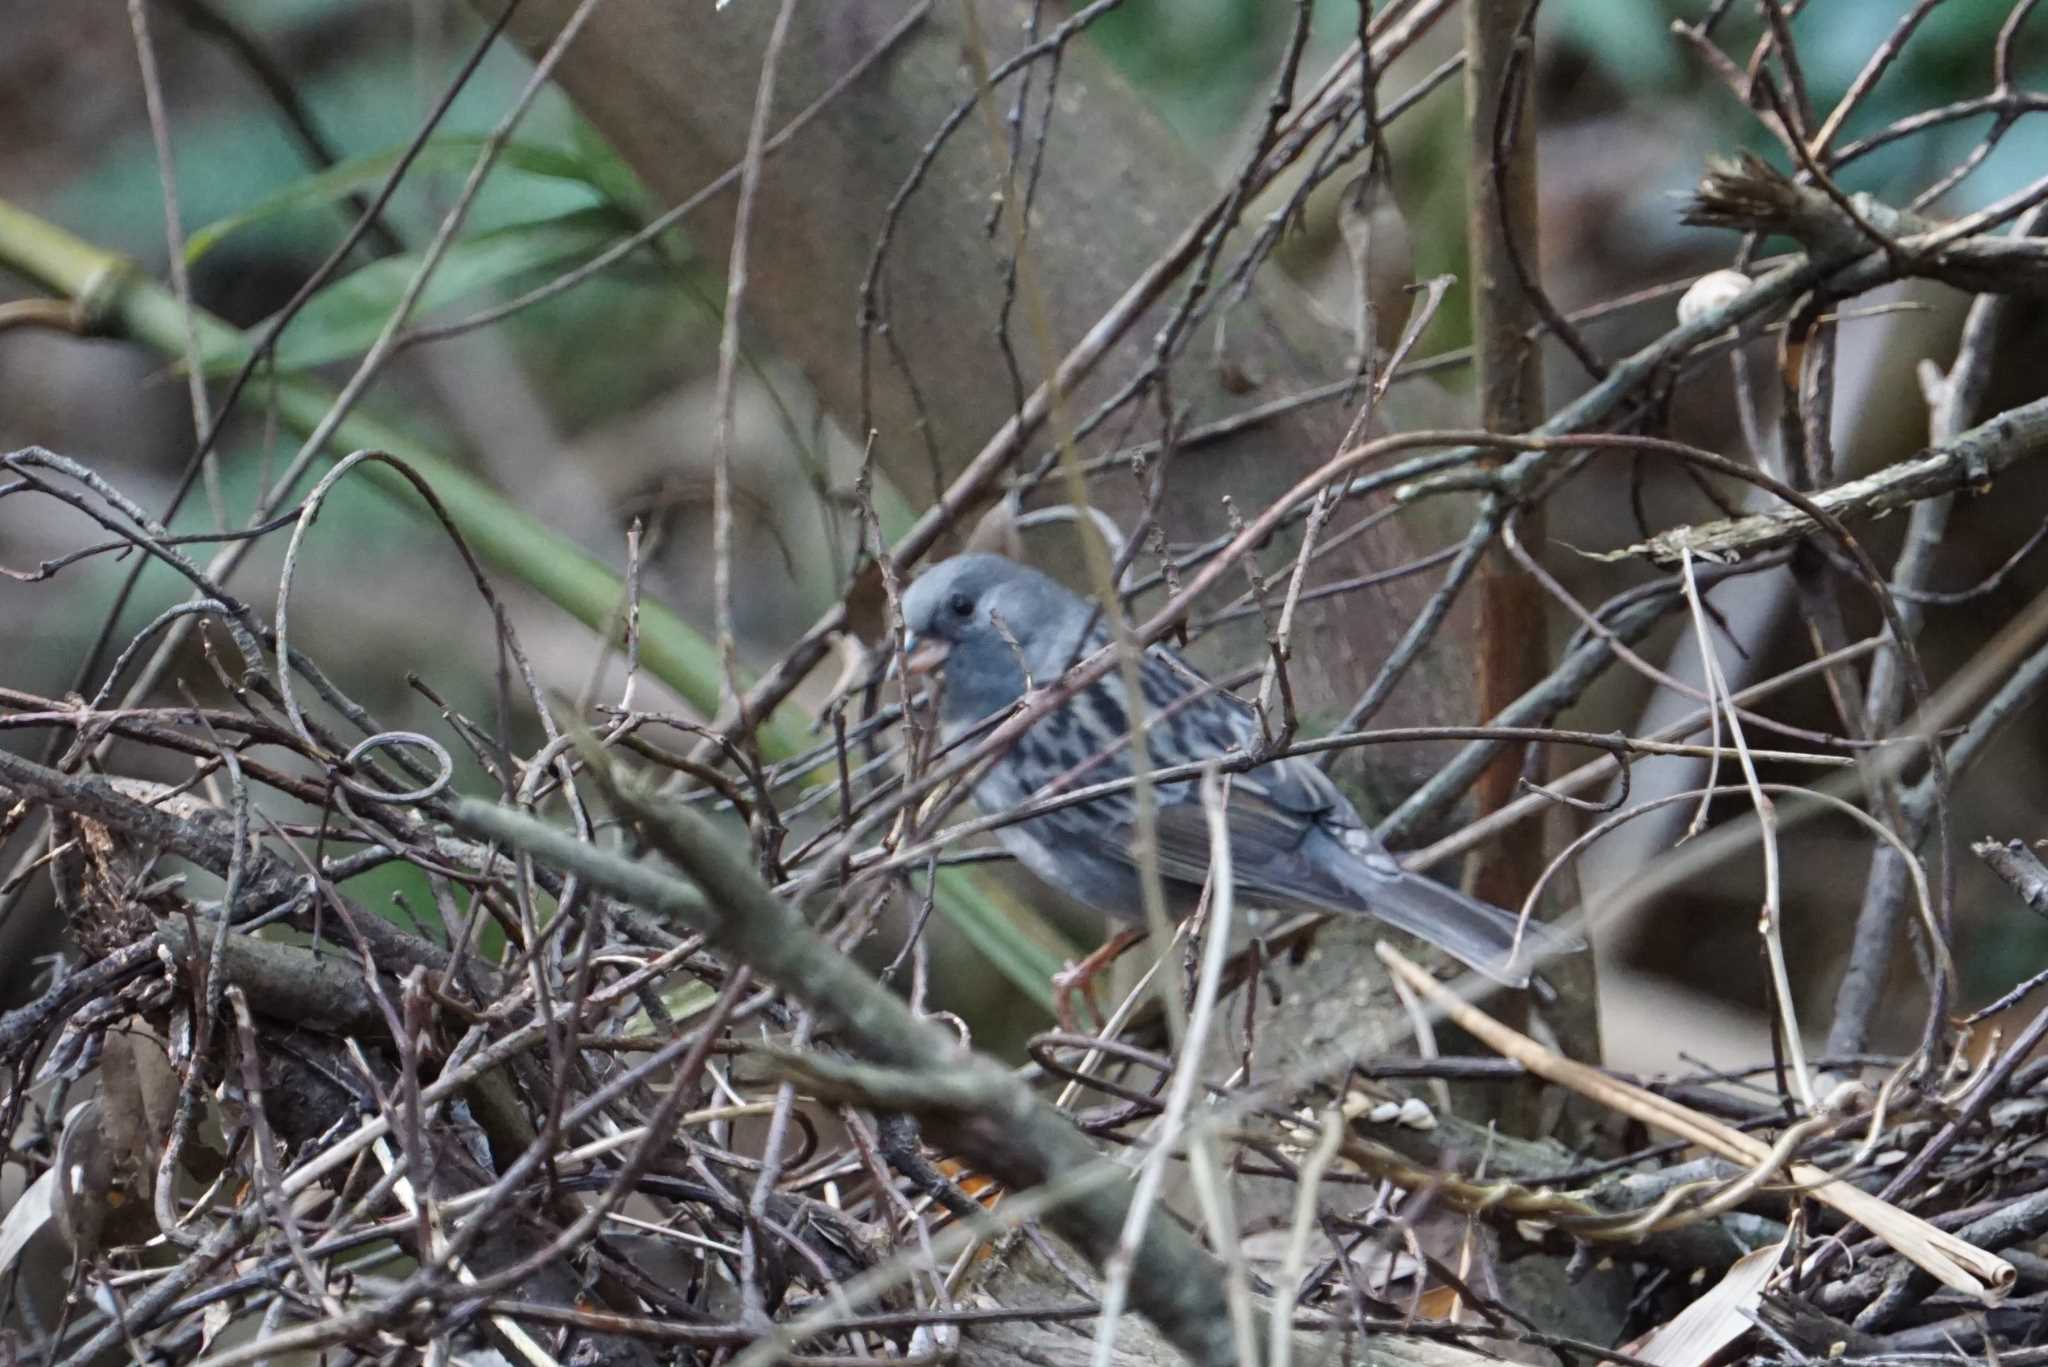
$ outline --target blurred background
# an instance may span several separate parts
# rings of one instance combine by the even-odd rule
[[[712,392],[726,264],[703,254],[686,225],[578,287],[473,331],[407,349],[384,372],[363,407],[448,455],[606,563],[623,564],[627,526],[646,523],[644,589],[698,623],[709,623]],[[238,327],[256,325],[283,305],[335,243],[483,30],[472,10],[421,0],[154,0],[146,12],[161,74],[195,301]],[[1550,0],[1536,43],[1542,275],[1559,307],[1577,310],[1728,264],[1732,236],[1680,226],[1679,207],[1710,155],[1767,147],[1755,123],[1669,29],[1708,10],[1694,0]],[[0,3],[0,198],[167,276],[164,200],[128,12],[118,4]],[[390,726],[432,728],[438,708],[406,682],[414,673],[461,713],[493,716],[497,658],[489,617],[443,536],[359,481],[340,488],[308,543],[293,594],[296,640]],[[783,357],[750,345],[739,394],[735,459],[741,656],[765,666],[840,592],[859,547],[848,491],[861,454]],[[1613,1063],[1644,1069],[1769,1057],[1753,922],[1760,878],[1752,852],[1730,858],[1600,926],[1602,1013]],[[555,275],[663,207],[561,93],[547,90],[521,125],[420,313],[430,322],[468,316]],[[184,377],[144,347],[16,325],[0,332],[0,449],[39,443],[91,465],[144,505],[162,507],[193,447]],[[1089,38],[1204,163],[1230,168],[1266,104],[1294,7],[1249,0],[1130,0]],[[406,279],[402,257],[425,246],[475,154],[532,69],[514,44],[495,43],[337,286],[296,323],[280,365],[340,380],[375,337]],[[1949,359],[1965,299],[1930,285],[1865,298],[1841,329],[1837,447],[1850,474],[1902,458],[1928,439],[1913,367]],[[1392,138],[1394,187],[1418,277],[1466,276],[1461,88],[1449,80],[1400,121]],[[1807,1018],[1824,1020],[1868,864],[1868,833],[1821,820],[1788,835],[1788,945]],[[130,566],[96,558],[39,584],[0,583],[7,686],[51,697],[66,690]],[[1936,6],[1854,119],[1849,135],[1985,91],[2004,0],[1949,0]],[[1599,602],[1638,575],[1573,553],[1631,541],[1637,500],[1655,521],[1701,517],[1698,497],[1656,472],[1579,485],[1551,505],[1546,563],[1586,602]],[[1958,949],[1973,1005],[2041,964],[2048,932],[1965,858]],[[2038,717],[1979,769],[1958,798],[1957,839],[2046,836]],[[1910,5],[1908,0],[1812,0],[1796,17],[1813,102],[1829,107]],[[1760,575],[1715,595],[1744,656],[1724,658],[1736,687],[1812,655],[1783,576]],[[224,437],[219,482],[189,500],[179,531],[245,517],[264,478],[295,450],[255,393]],[[2038,480],[1959,507],[1936,587],[1962,589],[1992,571],[2044,518]],[[1902,204],[1971,154],[1991,118],[1963,119],[1855,162],[1844,186]],[[2026,562],[1996,590],[1936,614],[1922,649],[1940,679],[2048,583],[2048,565]],[[1281,261],[1339,326],[1351,299],[1334,187],[1324,187],[1281,249]],[[588,628],[500,581],[545,686],[574,697],[588,685],[596,651]],[[2024,118],[1928,211],[1952,216],[1997,200],[2048,166],[2048,122]],[[88,524],[51,503],[0,500],[0,561],[23,570],[93,538]],[[1725,365],[1700,371],[1672,395],[1674,435],[1732,455],[1744,448]],[[1629,826],[1587,859],[1583,890],[1596,905],[1678,838],[1688,811]],[[0,931],[0,1005],[30,990],[34,957],[58,948],[55,920],[34,893]],[[1616,670],[1562,725],[1636,731],[1648,704],[1641,680]],[[1604,355],[1620,355],[1669,329],[1674,293],[1586,325]],[[2039,313],[2019,320],[1991,402],[2000,407],[2041,390]],[[971,950],[949,938],[939,1005],[987,1004],[995,989]],[[1325,70],[1357,31],[1355,5],[1318,0],[1306,73]],[[1450,22],[1406,55],[1384,89],[1404,89],[1455,53],[1461,32]],[[1468,302],[1456,286],[1415,354],[1449,353],[1469,340]],[[123,614],[121,640],[178,598],[180,586],[152,568]],[[1918,980],[1904,963],[1883,1045],[1903,1044],[1919,1026]],[[267,612],[283,548],[272,538],[234,581]],[[1586,373],[1555,347],[1546,366],[1552,408],[1586,385]],[[1646,655],[1697,679],[1687,632],[1653,636]],[[2040,85],[2048,22],[2021,31],[2015,70]],[[1783,705],[1788,719],[1828,727],[1826,696],[1815,686]],[[1434,376],[1452,413],[1464,404],[1470,376],[1454,366]],[[0,302],[35,296],[26,282],[0,273]],[[1722,35],[1755,32],[1754,6],[1742,5]],[[1882,564],[1897,541],[1896,526],[1871,532]],[[34,754],[42,739],[9,732],[0,742]]]

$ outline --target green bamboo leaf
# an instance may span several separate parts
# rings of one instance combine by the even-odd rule
[[[187,263],[195,262],[229,235],[247,227],[293,213],[330,206],[355,193],[378,189],[405,155],[406,147],[401,146],[339,162],[319,173],[296,180],[238,212],[199,229],[187,240]],[[583,156],[531,144],[509,142],[500,151],[494,167],[547,179],[564,180],[591,186],[602,198],[610,193],[593,178],[593,168]],[[412,171],[465,170],[474,164],[487,139],[474,134],[431,139],[422,147],[412,165]]]
[[[593,208],[486,232],[456,241],[445,251],[417,302],[415,317],[523,277],[593,257],[629,229],[609,208]],[[422,259],[410,253],[373,262],[330,284],[312,297],[296,316],[276,347],[275,364],[281,372],[298,371],[362,353],[373,343],[400,302]],[[248,353],[241,339],[235,337],[222,349],[202,349],[202,364],[208,374],[232,372]]]
[[[958,868],[944,868],[938,872],[936,895],[937,907],[972,946],[1026,996],[1051,1013],[1055,1008],[1052,978],[1076,956],[1059,932],[1030,908],[1018,904],[1000,905],[985,882]]]
[[[652,199],[634,171],[590,125],[579,121],[569,129],[570,152],[567,157],[574,164],[576,177],[596,190],[602,199],[636,221],[636,226],[657,215],[661,206]]]

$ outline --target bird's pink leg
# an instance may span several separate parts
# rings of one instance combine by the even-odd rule
[[[1061,1029],[1071,1033],[1076,1029],[1073,1011],[1073,999],[1077,993],[1081,994],[1094,1015],[1099,1028],[1106,1028],[1107,1016],[1094,997],[1092,979],[1147,935],[1144,930],[1126,929],[1119,932],[1106,943],[1077,964],[1071,964],[1052,977],[1057,1016]]]

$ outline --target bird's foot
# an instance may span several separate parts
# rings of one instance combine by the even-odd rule
[[[1093,1029],[1097,1032],[1107,1029],[1108,1017],[1094,991],[1093,979],[1146,935],[1143,930],[1123,930],[1077,964],[1070,964],[1054,975],[1052,981],[1057,1019],[1061,1029],[1069,1034],[1078,1032],[1073,1000],[1078,995],[1086,1002],[1095,1022]]]
[[[1089,982],[1081,971],[1081,966],[1070,961],[1066,967],[1053,975],[1052,984],[1057,1023],[1060,1030],[1068,1034],[1082,1033],[1076,1009],[1076,996],[1084,1001],[1094,1022],[1087,1033],[1096,1033],[1106,1026],[1106,1018]]]

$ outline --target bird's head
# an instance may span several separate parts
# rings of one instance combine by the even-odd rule
[[[967,554],[948,559],[926,570],[905,592],[902,605],[909,638],[908,666],[913,673],[941,672],[945,681],[945,715],[954,720],[978,720],[1008,707],[1030,687],[1057,678],[1074,656],[1093,615],[1088,603],[1040,572],[993,554]]]

